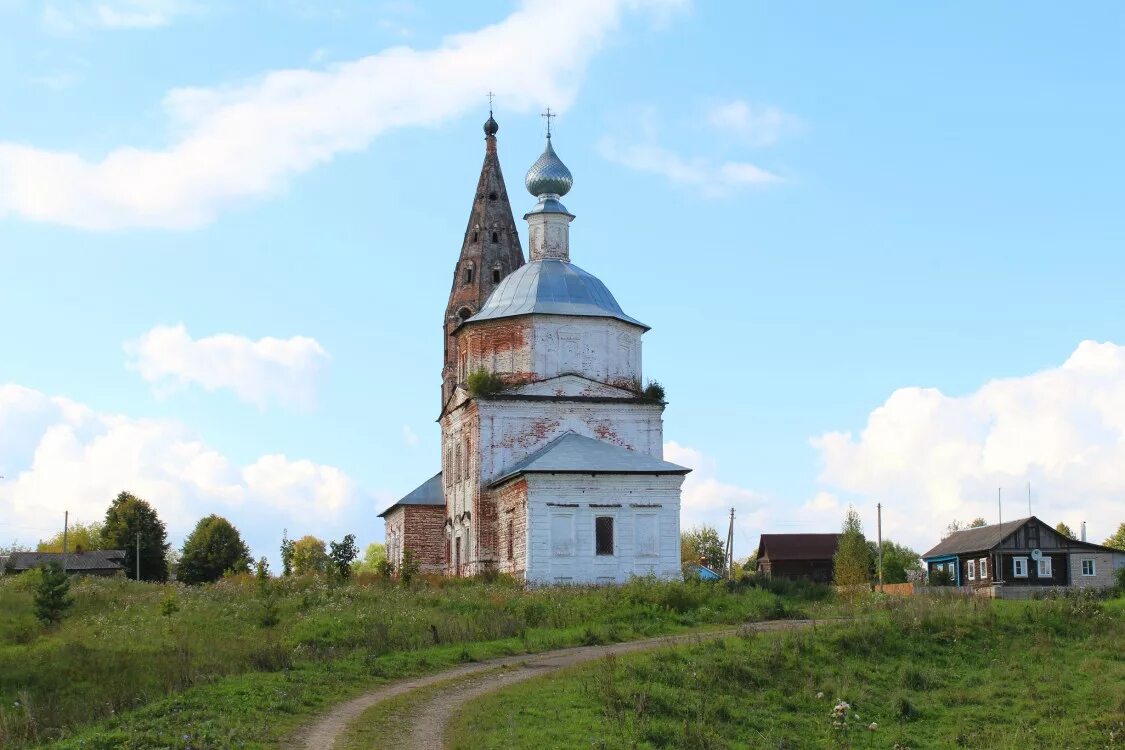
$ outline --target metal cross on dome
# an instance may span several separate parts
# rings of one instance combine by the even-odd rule
[[[547,124],[547,137],[549,138],[551,135],[551,118],[557,117],[557,114],[553,113],[549,107],[540,116],[546,118]]]
[[[487,94],[489,102],[489,107],[490,117],[493,113],[493,103],[494,95],[491,89]]]

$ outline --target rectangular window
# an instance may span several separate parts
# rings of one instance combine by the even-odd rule
[[[595,517],[596,555],[601,556],[612,556],[614,553],[614,518],[609,516]]]
[[[652,514],[636,515],[636,556],[654,556],[658,555],[657,546],[657,516]]]
[[[553,556],[565,557],[574,555],[573,515],[558,514],[551,517],[551,548]]]
[[[1095,561],[1092,559],[1084,559],[1081,561],[1082,569],[1082,576],[1096,576]]]
[[[978,562],[980,580],[987,580],[988,576],[988,558],[980,558]]]
[[[509,519],[507,529],[507,558],[509,561],[513,559],[514,555],[514,522]]]
[[[1040,578],[1052,578],[1052,562],[1050,557],[1042,557],[1038,562],[1038,568],[1037,573]]]
[[[968,575],[967,573],[968,580],[975,580],[976,566],[976,560],[969,560],[967,564],[968,568]]]
[[[1013,557],[1013,567],[1014,577],[1021,578],[1028,578],[1027,557]]]

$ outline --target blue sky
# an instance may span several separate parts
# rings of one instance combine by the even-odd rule
[[[62,509],[94,521],[118,488],[145,494],[169,521],[173,543],[211,511],[233,518],[258,554],[275,555],[281,532],[381,539],[378,510],[437,470],[441,317],[482,157],[488,90],[495,90],[501,160],[517,217],[533,203],[519,186],[542,147],[542,107],[558,109],[555,146],[574,174],[572,260],[605,281],[627,313],[646,322],[645,371],[668,387],[667,455],[696,469],[685,491],[684,525],[719,522],[734,504],[744,553],[762,531],[832,531],[851,501],[874,529],[873,504],[884,503],[886,535],[926,549],[951,518],[996,517],[996,487],[1004,487],[1006,518],[1025,514],[1029,480],[1036,514],[1105,537],[1125,518],[1125,312],[1121,175],[1125,172],[1125,11],[1116,3],[901,4],[618,2],[129,2],[73,3],[0,0],[0,475],[0,538],[33,541],[61,523]]]

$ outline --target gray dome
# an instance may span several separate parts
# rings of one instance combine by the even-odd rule
[[[531,313],[613,318],[648,329],[644,324],[626,315],[605,285],[597,278],[571,263],[556,259],[546,259],[531,262],[512,272],[496,287],[479,312],[466,322],[471,322],[517,316]]]
[[[554,151],[551,142],[550,135],[548,135],[545,150],[528,171],[525,178],[525,184],[528,190],[532,195],[537,197],[548,194],[563,196],[570,190],[573,184],[573,178],[571,173]]]
[[[490,116],[483,126],[483,130],[487,136],[494,136],[498,131],[499,127],[490,111]]]

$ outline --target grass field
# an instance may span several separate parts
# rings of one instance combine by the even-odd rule
[[[453,722],[453,747],[476,750],[508,748],[798,748],[1125,748],[1125,599],[1102,603],[1070,599],[1026,602],[913,599],[872,599],[857,608],[855,621],[818,626],[817,630],[736,638],[615,659],[511,687],[474,704]],[[842,718],[831,715],[839,700],[851,704]]]
[[[274,579],[265,589],[250,576],[235,577],[204,587],[146,584],[119,579],[79,579],[72,588],[77,603],[60,626],[44,627],[33,618],[32,593],[36,573],[0,578],[0,747],[50,746],[64,748],[266,748],[326,707],[380,683],[468,661],[588,643],[616,641],[680,631],[703,625],[785,617],[818,605],[755,588],[732,594],[721,587],[639,580],[620,589],[578,588],[525,590],[512,584],[455,581],[402,588],[373,578],[336,585],[317,578]]]

